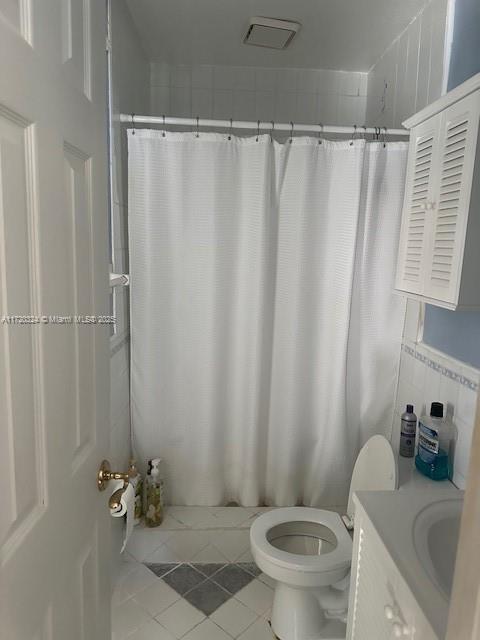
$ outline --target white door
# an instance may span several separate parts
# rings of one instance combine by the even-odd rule
[[[105,2],[101,0],[0,0],[0,321],[0,574],[0,638],[7,640],[106,640],[110,636],[109,520],[105,494],[98,493],[95,480],[96,469],[108,450],[108,325],[60,324],[58,316],[106,315],[108,305],[107,268],[108,262],[105,41]],[[39,323],[16,324],[12,316],[48,316]]]

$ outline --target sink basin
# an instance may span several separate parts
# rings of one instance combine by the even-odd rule
[[[414,546],[420,563],[431,580],[444,596],[449,599],[451,593],[460,523],[463,504],[463,499],[454,498],[433,502],[418,513],[415,519],[413,529]]]

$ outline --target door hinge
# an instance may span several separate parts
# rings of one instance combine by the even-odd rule
[[[119,286],[125,286],[129,285],[130,281],[129,276],[128,274],[124,274],[110,273],[109,276],[109,281],[110,287]]]
[[[109,53],[111,53],[112,49],[112,43],[111,38],[110,36],[106,36],[106,51]]]

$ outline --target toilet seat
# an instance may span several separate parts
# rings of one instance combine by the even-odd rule
[[[352,540],[339,514],[335,512],[315,508],[303,507],[288,507],[273,510],[264,514],[253,523],[250,531],[251,543],[260,562],[263,556],[265,561],[287,570],[314,574],[326,572],[348,571],[351,565],[352,551]],[[321,555],[303,555],[291,553],[280,549],[270,543],[268,536],[269,531],[275,526],[292,522],[306,522],[321,525],[329,529],[335,536],[337,544],[333,550]]]
[[[250,531],[251,551],[256,564],[264,573],[275,581],[275,591],[271,621],[272,629],[276,636],[285,640],[308,640],[324,638],[345,638],[345,622],[348,605],[349,586],[352,557],[352,538],[339,514],[329,510],[305,507],[286,507],[272,510],[261,515],[252,525]],[[375,435],[364,445],[357,458],[352,474],[346,519],[353,527],[355,512],[354,494],[358,491],[394,490],[397,486],[397,474],[396,461],[390,443],[382,435]],[[330,624],[332,620],[336,624],[334,634]]]

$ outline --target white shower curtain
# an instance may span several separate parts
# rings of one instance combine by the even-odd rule
[[[129,227],[131,291],[131,383],[133,444],[140,461],[159,455],[166,461],[169,500],[174,504],[217,505],[226,503],[331,506],[345,503],[352,463],[359,447],[371,433],[389,433],[405,303],[392,293],[407,147],[405,143],[332,142],[300,137],[282,146],[265,136],[244,139],[218,134],[184,134],[141,130],[129,134]]]

